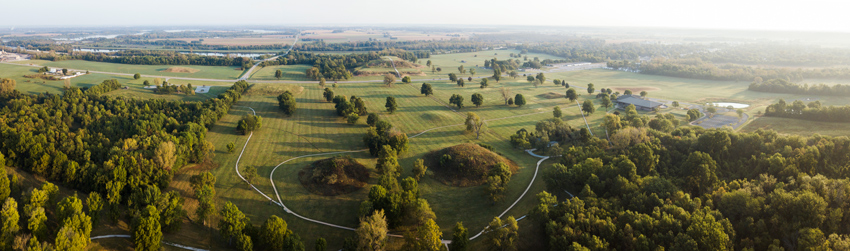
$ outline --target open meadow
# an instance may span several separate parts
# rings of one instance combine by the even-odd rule
[[[95,71],[132,74],[139,73],[145,75],[168,77],[184,77],[214,79],[237,79],[242,72],[239,67],[229,66],[209,66],[187,65],[137,65],[97,62],[78,60],[57,61],[33,60],[27,60],[25,61],[17,61],[13,63],[19,64],[47,66],[53,68],[63,68],[74,69],[84,71]],[[187,69],[187,72],[174,72],[173,69]]]

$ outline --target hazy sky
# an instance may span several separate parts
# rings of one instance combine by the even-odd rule
[[[0,16],[0,26],[134,26],[145,25],[168,26],[194,25],[285,25],[324,24],[459,24],[484,25],[613,26],[677,27],[692,28],[840,31],[850,32],[850,19],[845,12],[850,6],[846,1],[818,0],[797,1],[783,0],[723,0],[701,1],[675,0],[528,0],[524,1],[510,0],[423,0],[417,1],[395,0],[297,0],[205,0],[201,1],[171,0],[80,0],[76,1],[42,0],[35,1],[9,0],[2,4],[4,10]]]

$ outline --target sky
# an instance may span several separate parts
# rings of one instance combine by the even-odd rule
[[[757,30],[833,31],[850,32],[850,23],[846,13],[850,3],[831,0],[723,0],[701,1],[675,0],[524,0],[421,0],[417,1],[399,0],[228,0],[144,0],[79,0],[75,1],[43,0],[36,1],[10,0],[3,4],[0,27],[53,26],[124,26],[259,25],[394,25],[417,24],[454,25],[527,25],[561,26],[646,27]]]

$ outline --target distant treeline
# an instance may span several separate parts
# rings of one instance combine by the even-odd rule
[[[754,65],[767,64],[781,66],[821,66],[850,65],[850,50],[842,48],[823,48],[815,46],[809,46],[790,44],[766,43],[755,43],[753,44],[731,45],[716,46],[718,47],[708,53],[702,53],[694,55],[705,61],[722,64],[723,63],[754,64]]]
[[[839,84],[833,86],[829,86],[824,84],[817,84],[810,86],[807,84],[795,84],[783,79],[771,79],[761,82],[754,82],[749,85],[749,90],[753,91],[766,92],[780,93],[797,94],[818,95],[845,96],[850,96],[850,86]]]
[[[251,45],[217,45],[203,44],[203,39],[199,39],[199,41],[193,41],[189,42],[178,40],[158,40],[154,41],[148,40],[141,40],[125,39],[112,42],[112,43],[118,46],[125,45],[139,45],[160,46],[164,49],[200,50],[227,50],[231,51],[236,50],[244,51],[245,50],[282,50],[287,49],[291,46],[287,44]]]
[[[446,41],[357,41],[337,43],[327,43],[323,41],[319,41],[310,43],[297,43],[292,50],[307,51],[379,51],[389,49],[400,49],[412,51],[424,51],[421,53],[428,53],[428,55],[416,56],[419,58],[428,58],[431,52],[440,52],[444,51],[461,52],[469,52],[482,50],[493,46],[489,44],[480,42],[461,40],[448,40]]]
[[[212,56],[205,56],[193,54],[186,54],[170,51],[127,50],[109,53],[101,53],[75,52],[71,54],[41,53],[34,53],[32,59],[38,59],[55,61],[72,60],[79,60],[127,64],[146,65],[193,65],[216,66],[238,66],[245,67],[253,64],[253,60],[247,58],[237,57],[232,58],[228,57]]]
[[[810,102],[809,104],[804,104],[802,101],[798,100],[789,105],[784,100],[780,99],[778,103],[768,106],[765,111],[766,116],[784,117],[789,118],[828,122],[850,122],[850,106],[841,106],[839,107],[833,106],[823,107],[819,101]]]
[[[414,62],[418,60],[415,53],[402,50],[386,50],[378,52],[363,53],[342,55],[336,54],[325,54],[309,53],[294,51],[285,56],[279,57],[275,60],[270,61],[266,61],[260,64],[261,66],[286,65],[304,64],[314,66],[306,72],[307,76],[315,80],[322,78],[333,80],[348,79],[353,76],[350,70],[367,64],[369,61],[381,59],[385,56],[395,56],[408,61]]]
[[[789,81],[801,81],[805,78],[817,78],[846,79],[850,78],[850,68],[844,68],[800,69],[793,70],[782,68],[766,68],[728,64],[719,66],[712,63],[703,61],[698,58],[689,58],[685,59],[655,59],[648,61],[641,61],[640,63],[629,61],[608,61],[607,66],[616,69],[624,69],[639,70],[640,73],[646,74],[698,79],[732,81],[751,81],[758,77],[765,79],[785,79]]]
[[[671,57],[694,52],[705,49],[701,46],[695,45],[674,45],[654,44],[628,43],[606,44],[606,41],[602,39],[580,38],[574,38],[569,40],[558,42],[549,42],[529,44],[524,44],[516,46],[516,50],[526,50],[530,52],[548,54],[563,57],[572,62],[605,62],[611,60],[636,60],[643,56],[656,56]]]

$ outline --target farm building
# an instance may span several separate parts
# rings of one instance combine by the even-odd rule
[[[649,111],[656,107],[661,108],[666,108],[663,103],[643,99],[639,96],[629,95],[622,95],[617,98],[615,102],[618,108],[623,109],[630,105],[634,105],[637,110],[642,110]]]

